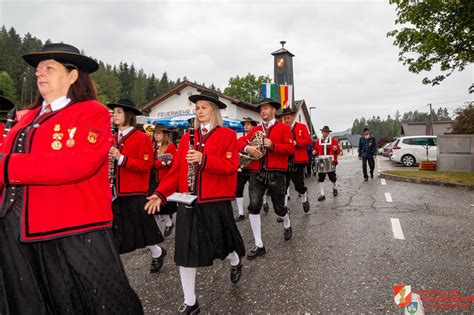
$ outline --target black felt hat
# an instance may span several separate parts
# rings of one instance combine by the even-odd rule
[[[141,115],[142,113],[133,102],[127,99],[121,99],[116,102],[107,104],[107,107],[113,110],[116,107],[120,107],[124,109],[125,111],[129,111],[135,114],[136,115]]]
[[[219,100],[219,96],[214,92],[207,90],[203,91],[199,94],[189,96],[189,100],[194,103],[195,103],[200,100],[204,100],[212,102],[217,105],[219,109],[224,109],[228,106],[227,105]]]
[[[9,99],[4,96],[4,91],[2,90],[0,90],[0,111],[8,111],[14,108],[14,106],[13,102],[9,100]]]
[[[41,61],[46,60],[53,59],[59,62],[64,63],[69,63],[75,65],[79,69],[88,73],[94,72],[100,67],[96,61],[89,57],[82,55],[79,50],[74,46],[62,43],[52,43],[50,44],[45,44],[40,52],[34,52],[26,54],[22,56],[27,63],[33,67],[37,67],[37,66]]]
[[[321,131],[332,132],[332,130],[330,130],[330,129],[327,125],[325,126],[321,129],[319,130]]]
[[[364,132],[371,130],[367,127],[364,127],[363,129],[363,133]]]
[[[272,106],[277,110],[281,107],[281,104],[278,102],[277,102],[270,98],[265,98],[261,100],[260,100],[259,104],[257,108],[260,109],[261,106],[265,104],[268,104]]]
[[[250,117],[243,117],[241,121],[241,123],[244,127],[245,123],[246,122],[250,122],[253,126],[257,126],[258,122],[254,120]]]
[[[280,116],[291,115],[295,114],[297,113],[296,109],[293,109],[289,107],[285,108],[284,108],[280,114]]]
[[[154,132],[159,131],[157,130],[161,130],[164,133],[170,133],[173,131],[171,130],[167,127],[161,124],[153,124],[154,126]]]

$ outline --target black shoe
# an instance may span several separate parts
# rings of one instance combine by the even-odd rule
[[[374,177],[373,172],[371,172],[370,175],[370,176],[373,180]]]
[[[333,189],[333,196],[337,196],[338,194],[338,190],[337,189]]]
[[[308,199],[307,201],[303,203],[303,211],[306,213],[308,213],[310,209],[310,205]]]
[[[200,307],[198,302],[196,299],[196,303],[192,306],[190,306],[184,303],[182,303],[178,309],[178,314],[199,314],[200,312]]]
[[[164,264],[164,259],[167,254],[167,252],[163,247],[162,249],[162,253],[160,257],[156,258],[152,258],[152,260],[150,268],[150,273],[155,273],[160,271]]]
[[[320,195],[318,198],[318,201],[324,201],[326,199],[324,195]]]
[[[239,261],[239,264],[236,266],[231,266],[230,275],[231,282],[235,284],[235,283],[239,282],[239,281],[241,277],[242,269],[242,265]]]
[[[164,233],[164,237],[169,237],[167,236],[171,235],[172,232],[174,227],[174,224],[170,225],[172,226],[165,226]]]
[[[240,215],[236,217],[235,218],[235,222],[239,222],[245,220],[245,215]]]
[[[279,216],[278,216],[276,220],[276,222],[280,223],[283,222],[283,218]]]
[[[269,208],[268,203],[264,203],[263,206],[263,210],[266,214],[267,213],[269,212]]]
[[[364,180],[365,181],[367,182],[368,181],[368,177],[365,177]]]
[[[252,260],[258,257],[266,254],[266,250],[265,247],[262,247],[254,246],[249,252],[247,255],[247,259],[250,260]]]
[[[287,230],[285,227],[284,232],[284,237],[285,241],[287,241],[291,239],[292,237],[292,227],[290,226]]]

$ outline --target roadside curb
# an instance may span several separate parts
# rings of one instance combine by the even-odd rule
[[[467,190],[474,190],[474,186],[467,185],[440,181],[433,180],[427,179],[421,179],[402,176],[396,175],[388,174],[384,172],[381,172],[379,176],[379,177],[392,180],[398,181],[415,183],[422,184],[436,185],[439,186],[452,187],[461,188]]]

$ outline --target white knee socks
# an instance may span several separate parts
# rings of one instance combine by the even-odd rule
[[[195,282],[197,270],[197,268],[183,267],[180,266],[179,269],[181,281],[184,297],[184,303],[187,305],[191,306],[195,305],[196,301],[195,290]]]
[[[255,245],[261,248],[263,245],[261,234],[261,221],[260,214],[249,214],[249,218],[253,235],[255,240]]]
[[[238,210],[238,212],[240,216],[244,215],[244,211],[243,207],[244,199],[243,197],[239,197],[237,198],[236,199],[236,203]]]
[[[231,252],[226,258],[230,262],[231,266],[236,266],[238,265],[240,261],[239,257],[235,251]]]
[[[160,246],[156,245],[149,245],[151,246],[147,246],[147,247],[151,252],[153,258],[159,258],[162,254],[162,248]]]
[[[333,189],[336,189],[336,182],[333,182]]]
[[[163,219],[164,217],[165,222],[165,226],[172,226],[172,222],[171,217],[170,215],[162,215]]]
[[[304,204],[307,200],[308,195],[308,191],[305,192],[305,193],[300,196],[302,204],[303,202]]]
[[[282,217],[283,219],[284,228],[287,229],[289,228],[291,224],[290,222],[290,218],[288,212],[286,215]]]
[[[319,182],[320,192],[321,195],[324,196],[324,182]]]

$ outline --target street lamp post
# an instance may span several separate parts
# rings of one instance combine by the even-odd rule
[[[315,134],[315,131],[312,119],[312,110],[317,108],[315,107],[309,107],[310,115],[311,127],[312,135],[311,133],[312,139]]]

